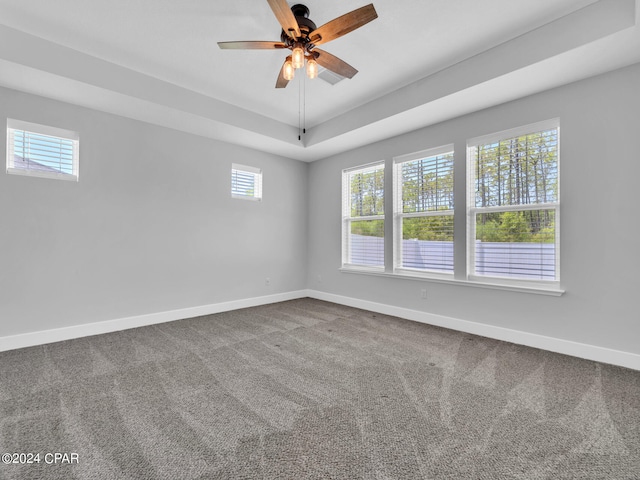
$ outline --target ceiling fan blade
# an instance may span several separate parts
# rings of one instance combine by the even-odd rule
[[[317,63],[327,69],[337,74],[347,78],[352,78],[359,71],[350,65],[337,57],[325,51],[316,48],[311,52],[315,55]]]
[[[280,68],[278,78],[276,84],[276,88],[285,88],[289,82],[289,80],[284,79],[284,63],[291,60],[291,56],[288,56],[285,60],[282,67]]]
[[[343,15],[319,27],[310,34],[310,42],[316,45],[323,44],[340,37],[364,25],[377,18],[378,16],[373,4],[370,4]]]
[[[263,41],[231,41],[229,42],[218,42],[219,48],[224,49],[277,49],[286,48],[285,44],[281,42]]]
[[[267,0],[267,1],[275,15],[283,30],[293,39],[295,39],[301,36],[301,34],[298,23],[293,13],[286,0]]]

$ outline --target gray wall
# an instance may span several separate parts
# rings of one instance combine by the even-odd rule
[[[0,88],[0,118],[8,117],[80,131],[81,139],[80,183],[0,174],[0,336],[23,333],[293,291],[305,288],[640,354],[640,316],[635,305],[640,267],[638,244],[637,179],[640,175],[637,141],[640,130],[640,64],[615,72],[529,97],[308,164],[10,90]],[[561,273],[565,296],[553,297],[402,279],[340,273],[341,169],[449,143],[464,153],[467,138],[555,117],[561,119]],[[261,203],[231,199],[229,191],[230,167],[233,162],[261,167],[264,172],[264,199]],[[428,288],[428,300],[420,300],[420,289]],[[456,168],[459,174],[465,159],[461,157]],[[5,151],[4,138],[0,138],[0,150]]]
[[[309,248],[310,254],[308,286],[320,291],[568,340],[640,354],[640,315],[637,305],[640,265],[637,200],[640,169],[638,142],[640,131],[640,64],[631,67],[488,109],[313,163],[309,172]],[[464,196],[464,156],[467,139],[555,117],[560,117],[561,141],[561,279],[566,292],[562,297],[554,297],[395,278],[367,276],[339,272],[341,260],[341,169],[452,143],[456,150],[456,191]],[[427,287],[428,300],[420,299],[420,289]],[[456,228],[465,223],[464,215],[457,215]]]
[[[0,119],[7,117],[74,130],[80,133],[80,183],[0,174],[0,336],[37,331],[298,290],[306,287],[307,238],[306,219],[307,165],[300,162],[7,89],[0,89]],[[230,198],[230,171],[232,162],[263,168],[263,201],[256,202]],[[5,138],[1,138],[0,151],[5,152]],[[271,285],[265,285],[265,277],[271,278]]]

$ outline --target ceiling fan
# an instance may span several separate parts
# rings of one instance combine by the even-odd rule
[[[358,72],[355,68],[342,60],[327,52],[316,47],[342,36],[378,18],[373,3],[357,9],[332,20],[318,28],[309,18],[309,10],[305,5],[299,4],[294,5],[290,8],[285,0],[267,0],[282,28],[281,41],[244,41],[218,42],[218,46],[222,49],[289,49],[291,53],[285,60],[277,79],[276,88],[284,88],[293,77],[296,69],[304,67],[306,59],[306,69],[308,78],[315,78],[318,74],[318,65],[323,67],[343,77],[351,78]]]

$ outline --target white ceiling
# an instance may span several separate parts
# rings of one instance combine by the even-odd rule
[[[321,47],[356,67],[360,73],[333,86],[318,79],[301,82],[301,73],[285,90],[273,88],[286,52],[220,50],[215,42],[235,40],[279,40],[280,27],[266,0],[180,0],[0,0],[0,85],[54,98],[306,161],[310,161],[449,118],[640,61],[640,33],[637,0],[372,0],[380,18]],[[311,19],[319,26],[336,17],[366,4],[368,0],[306,0]],[[298,142],[298,130],[303,114],[307,133]]]

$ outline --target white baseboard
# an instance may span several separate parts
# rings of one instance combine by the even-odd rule
[[[250,307],[307,297],[308,290],[290,292],[225,302],[221,303],[148,314],[118,319],[27,333],[10,336],[0,337],[0,352],[10,350],[51,343],[83,337],[107,333],[183,319],[207,315]]]
[[[509,342],[604,363],[621,366],[640,371],[640,355],[632,353],[535,334],[433,314],[379,303],[312,290],[307,290],[307,296],[317,299],[398,317],[423,323]]]
[[[207,315],[301,298],[308,297],[394,316],[423,323],[504,341],[609,364],[640,370],[640,355],[511,329],[484,324],[348,297],[309,289],[258,297],[174,310],[93,323],[2,337],[0,337],[0,352],[5,351],[123,330],[205,315]]]

